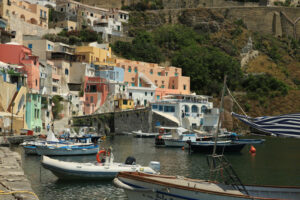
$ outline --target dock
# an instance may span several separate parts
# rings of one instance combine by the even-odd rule
[[[21,166],[21,156],[17,153],[12,151],[7,147],[0,147],[0,200],[37,200],[38,198],[31,188],[31,184],[25,175],[23,170]]]

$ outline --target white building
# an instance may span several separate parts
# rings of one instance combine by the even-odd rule
[[[131,86],[126,90],[128,90],[128,94],[129,98],[134,100],[135,106],[144,106],[146,107],[150,103],[155,101],[155,89],[157,88],[145,87],[135,87]]]
[[[157,101],[151,104],[152,111],[176,122],[180,126],[187,129],[196,128],[200,128],[204,123],[204,114],[210,112],[213,107],[213,103],[209,101],[210,96],[196,95],[169,95],[164,98],[164,100]],[[209,124],[208,120],[206,123]]]
[[[122,36],[123,32],[122,23],[121,21],[118,21],[112,18],[102,18],[104,19],[99,19],[95,21],[94,22],[93,30],[97,32],[103,33],[102,34],[102,38],[104,41],[108,41],[108,39],[111,35],[116,36]]]

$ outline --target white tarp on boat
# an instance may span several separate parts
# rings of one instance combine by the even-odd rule
[[[59,141],[55,136],[54,134],[50,129],[47,134],[46,142],[47,141],[56,142],[60,142]]]

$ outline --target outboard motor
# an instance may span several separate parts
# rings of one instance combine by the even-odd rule
[[[128,156],[125,162],[125,164],[130,165],[135,165],[136,163],[136,159],[133,157],[129,156],[129,158]]]
[[[160,162],[156,161],[152,161],[149,163],[149,167],[153,169],[154,171],[159,172],[160,170]]]

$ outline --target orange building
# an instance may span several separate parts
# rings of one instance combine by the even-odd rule
[[[39,63],[38,58],[37,56],[33,56],[31,50],[28,48],[22,45],[20,45],[16,43],[9,43],[7,44],[0,44],[0,61],[10,64],[14,64],[16,65],[23,66],[23,68],[19,69],[19,71],[27,75],[27,84],[28,88],[33,90],[34,92],[38,92],[40,89],[40,78]]]
[[[128,84],[128,86],[139,87],[148,87],[150,83],[154,84],[157,88],[156,87],[155,95],[156,99],[160,99],[164,96],[168,94],[190,94],[190,77],[182,76],[182,69],[170,66],[166,67],[159,66],[158,64],[127,60],[126,59],[122,59],[116,58],[116,66],[123,68],[125,72],[124,77],[124,82]]]

